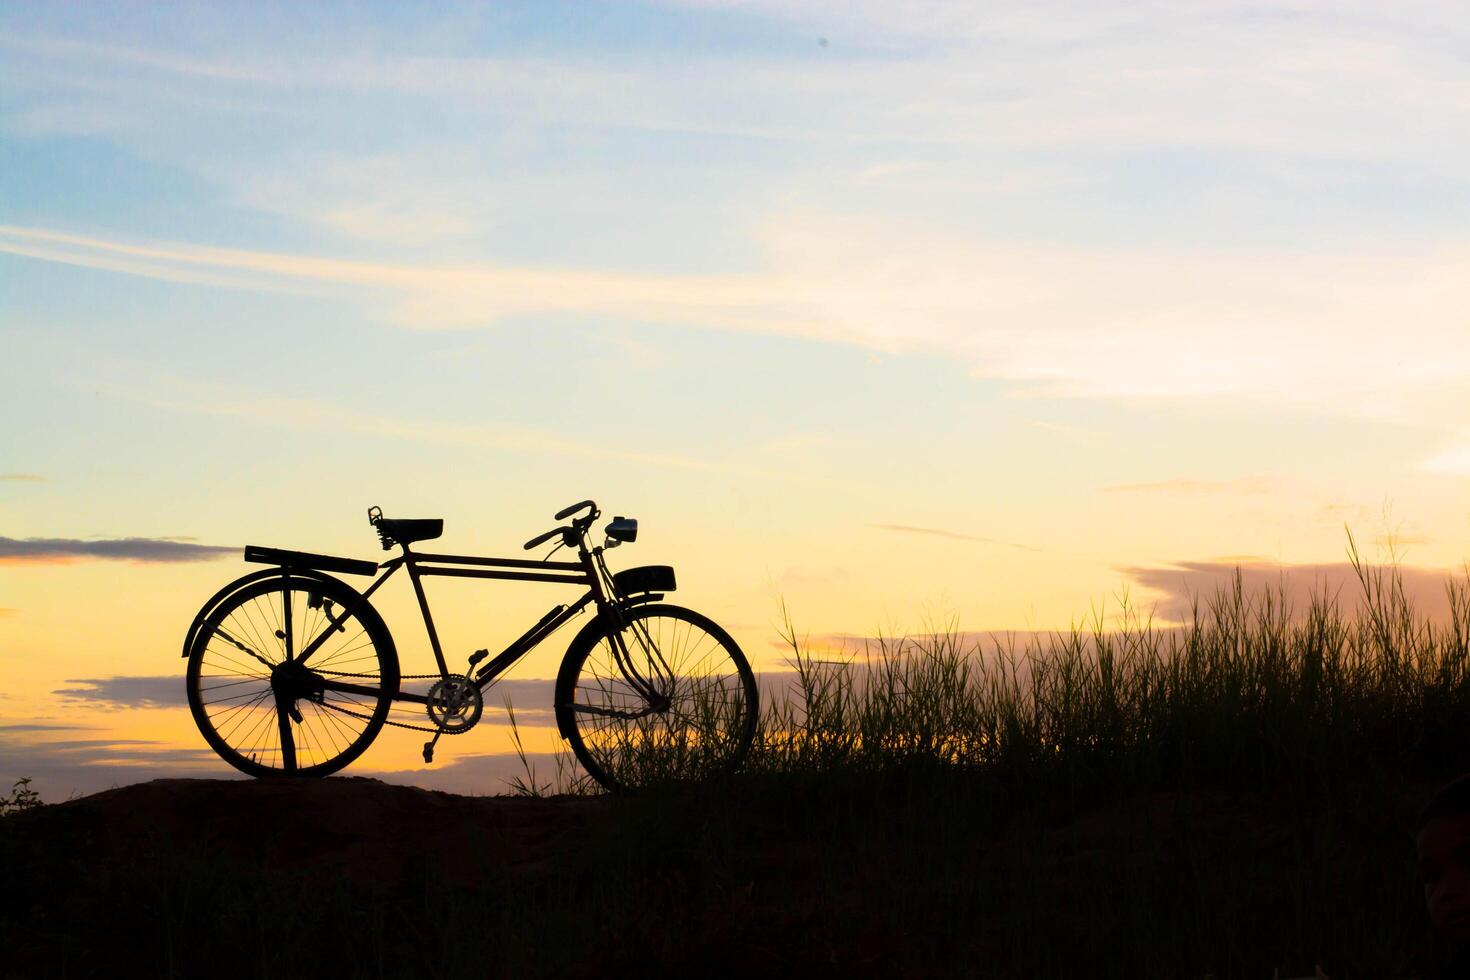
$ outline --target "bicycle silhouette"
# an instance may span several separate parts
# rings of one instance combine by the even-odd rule
[[[388,519],[375,507],[368,512],[385,551],[400,546],[403,553],[382,563],[254,546],[244,548],[245,560],[277,566],[240,577],[216,593],[195,616],[184,643],[187,695],[193,716],[207,743],[230,765],[250,775],[325,776],[350,764],[370,745],[386,723],[434,733],[422,752],[428,763],[441,735],[466,733],[482,718],[485,689],[521,658],[591,604],[596,613],[570,641],[554,684],[556,726],[588,774],[611,790],[630,788],[669,778],[697,778],[732,772],[747,754],[758,719],[758,693],[747,659],[727,632],[698,612],[660,601],[677,586],[671,566],[641,566],[610,574],[604,551],[636,540],[637,520],[616,517],[606,525],[604,545],[588,547],[589,532],[602,513],[589,499],[561,510],[555,520],[573,519],[525,542],[526,551],[559,537],[561,546],[577,550],[576,562],[429,554],[412,551],[409,545],[442,535],[441,519]],[[559,604],[485,665],[488,650],[475,651],[464,674],[450,672],[435,629],[422,579],[432,575],[582,585],[588,590],[576,602]],[[369,598],[401,567],[409,572],[437,665],[438,673],[401,678],[395,642]],[[387,720],[394,701],[422,706],[428,726]],[[362,593],[330,573],[368,576],[382,572]],[[402,679],[435,679],[426,695],[403,691]]]

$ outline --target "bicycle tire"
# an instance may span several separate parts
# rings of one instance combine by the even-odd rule
[[[631,790],[669,781],[715,778],[737,770],[754,740],[760,704],[754,676],[742,651],[725,630],[700,613],[671,604],[649,604],[626,610],[625,642],[650,641],[669,666],[669,680],[654,679],[660,693],[671,702],[665,711],[651,710],[650,702],[637,692],[615,660],[612,621],[579,636],[568,649],[559,672],[555,699],[559,726],[586,773],[611,791]],[[614,717],[610,712],[634,713],[648,710],[642,717]],[[652,658],[646,649],[634,656]],[[658,673],[644,663],[643,673]]]
[[[305,670],[319,677],[334,671],[377,676],[375,696],[329,691],[288,699],[303,719],[296,723],[286,712],[285,697],[272,682],[273,667],[285,659],[285,593],[292,595],[292,649],[298,651],[327,627],[328,619],[360,600],[360,593],[332,577],[276,577],[248,584],[222,600],[202,622],[189,651],[186,686],[191,713],[207,743],[226,762],[247,775],[321,777],[341,769],[359,757],[380,733],[400,683],[396,650],[386,625],[372,606],[363,601],[309,660]],[[371,677],[351,679],[355,685],[372,686]]]

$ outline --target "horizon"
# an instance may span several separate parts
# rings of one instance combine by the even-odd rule
[[[1467,14],[1438,4],[1176,3],[1103,10],[1073,1],[1015,10],[998,5],[668,2],[644,4],[373,7],[216,4],[187,10],[13,4],[0,11],[0,403],[10,421],[0,448],[0,782],[32,775],[47,799],[158,775],[234,775],[202,741],[183,702],[182,638],[200,604],[240,573],[245,544],[382,560],[365,511],[446,520],[433,551],[513,557],[575,499],[641,520],[640,540],[611,554],[612,565],[673,564],[681,602],[730,629],[759,672],[781,669],[780,609],[822,643],[953,622],[966,633],[1062,631],[1128,601],[1164,617],[1241,566],[1250,581],[1348,582],[1346,527],[1369,560],[1395,560],[1427,613],[1470,556],[1470,285]],[[476,648],[500,649],[569,592],[556,586],[435,580],[427,590],[452,671]],[[424,771],[415,736],[390,732],[346,772],[464,791],[503,792],[492,773],[519,771],[494,688],[484,728]],[[411,593],[396,580],[379,600],[407,673],[433,665]],[[554,677],[566,630],[509,673],[512,682]],[[534,752],[558,741],[545,724],[526,727]]]

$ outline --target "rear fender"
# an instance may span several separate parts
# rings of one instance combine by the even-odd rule
[[[194,643],[198,632],[206,618],[224,601],[236,592],[247,586],[266,579],[280,577],[284,574],[280,567],[253,572],[236,579],[222,588],[203,605],[190,625],[183,646],[181,657],[187,658]],[[330,582],[355,592],[352,588],[340,580],[319,571],[306,569],[292,569],[289,573],[290,577],[297,579]]]

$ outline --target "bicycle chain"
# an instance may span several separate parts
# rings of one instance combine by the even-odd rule
[[[396,727],[428,733],[437,733],[447,735],[456,735],[463,734],[472,729],[448,730],[433,726],[418,725],[406,722],[389,720],[385,717],[384,724]],[[323,701],[315,703],[333,710],[366,721],[372,721],[372,716],[363,714]],[[333,676],[372,679],[381,679],[381,675],[332,671],[318,671],[318,673],[329,674]],[[427,674],[423,675],[402,675],[399,680],[436,679],[443,678],[441,674]]]

